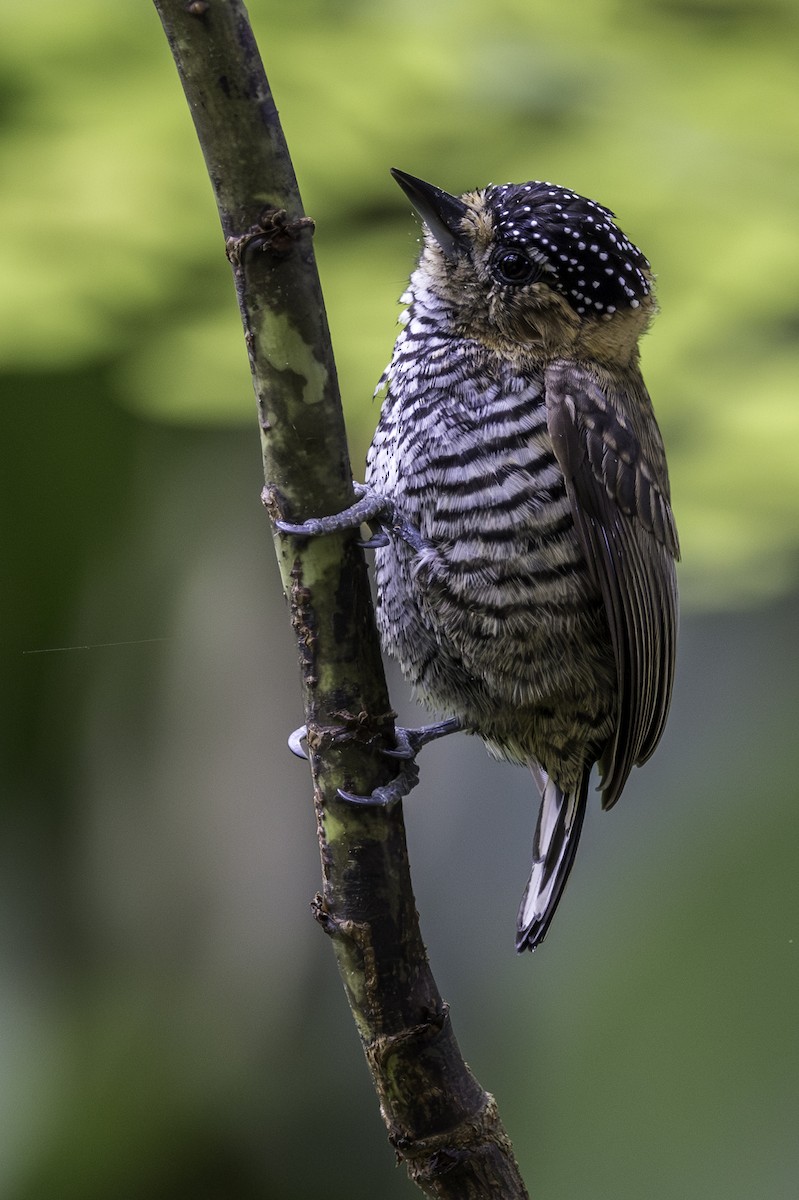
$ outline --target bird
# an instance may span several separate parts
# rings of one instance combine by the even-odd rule
[[[678,620],[676,571],[679,549],[663,441],[640,369],[639,342],[656,312],[653,272],[643,253],[622,233],[610,209],[565,187],[542,181],[486,186],[456,196],[396,168],[391,173],[424,224],[422,249],[402,300],[401,330],[376,394],[383,396],[379,422],[367,456],[366,491],[381,498],[393,516],[374,543],[378,625],[384,650],[396,660],[417,698],[449,720],[431,730],[463,729],[480,737],[493,757],[528,766],[540,797],[530,875],[517,916],[516,948],[521,952],[541,945],[571,872],[583,822],[592,768],[598,763],[603,809],[616,804],[632,768],[650,758],[664,730],[673,687]]]

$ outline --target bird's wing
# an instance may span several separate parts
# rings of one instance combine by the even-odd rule
[[[555,362],[547,369],[545,383],[548,426],[555,454],[564,474],[575,526],[587,561],[602,595],[613,644],[618,680],[618,708],[615,734],[601,761],[603,808],[616,802],[633,765],[642,764],[654,751],[665,724],[673,682],[677,628],[677,599],[675,563],[680,551],[670,501],[664,454],[648,395],[637,370],[633,371],[624,397],[615,392],[610,381],[586,367],[570,362]]]

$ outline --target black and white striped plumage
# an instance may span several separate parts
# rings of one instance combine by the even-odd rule
[[[533,844],[533,869],[519,914],[517,947],[533,949],[546,933],[573,860],[584,812],[590,768],[600,762],[604,807],[616,802],[632,766],[649,758],[662,733],[672,685],[677,616],[674,564],[678,551],[662,442],[638,365],[637,342],[655,309],[648,263],[612,222],[612,214],[593,202],[550,184],[492,187],[456,198],[399,171],[394,175],[427,223],[425,245],[405,297],[404,325],[382,382],[385,392],[380,422],[368,458],[367,483],[390,500],[423,540],[422,549],[399,537],[377,553],[378,619],[384,644],[424,702],[478,733],[495,756],[530,765],[543,800]]]

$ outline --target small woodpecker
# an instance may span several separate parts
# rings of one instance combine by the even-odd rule
[[[663,733],[672,690],[678,615],[675,564],[679,554],[663,443],[639,366],[638,342],[656,310],[649,262],[618,228],[608,208],[547,181],[491,186],[456,196],[396,169],[393,176],[425,223],[424,245],[403,300],[402,330],[377,391],[385,391],[380,419],[367,459],[366,485],[392,515],[376,544],[377,616],[382,640],[425,705],[452,718],[435,732],[457,726],[480,736],[493,756],[530,766],[541,800],[533,841],[532,869],[518,915],[516,949],[534,949],[546,934],[571,869],[583,821],[591,767],[599,763],[603,809],[617,802],[632,767],[648,760]]]

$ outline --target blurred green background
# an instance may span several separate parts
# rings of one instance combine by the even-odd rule
[[[285,751],[285,735],[301,718],[292,642],[260,499],[260,455],[251,386],[210,187],[165,40],[151,3],[41,0],[0,13],[0,357],[3,693],[0,858],[0,1196],[14,1200],[409,1197],[415,1193],[388,1146],[328,943],[308,915],[319,874],[307,770]],[[490,762],[479,745],[460,737],[425,750],[422,785],[405,805],[418,902],[433,965],[470,1065],[496,1098],[535,1198],[794,1198],[799,1170],[799,909],[795,726],[799,705],[799,291],[799,38],[796,0],[405,1],[257,0],[250,11],[288,137],[316,240],[358,477],[378,411],[370,398],[395,336],[396,303],[415,255],[419,231],[387,169],[395,164],[455,192],[490,182],[550,178],[609,204],[658,272],[662,313],[643,348],[644,367],[667,443],[684,552],[681,657],[672,720],[661,748],[610,816],[591,809],[578,866],[550,937],[534,958],[513,955],[514,917],[526,870],[534,807],[527,773]],[[395,700],[405,720],[419,719],[393,674]]]

